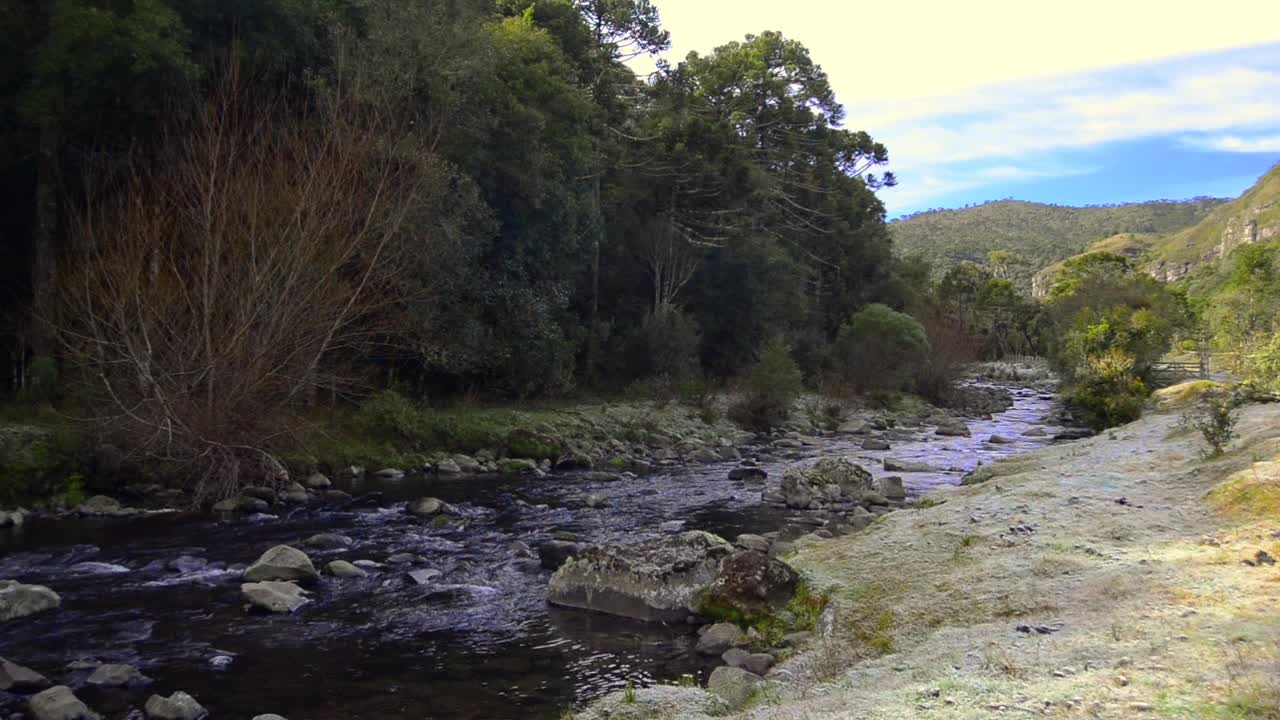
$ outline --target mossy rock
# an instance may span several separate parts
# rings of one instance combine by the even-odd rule
[[[1181,407],[1195,401],[1208,392],[1227,389],[1225,385],[1209,380],[1191,380],[1160,389],[1154,393],[1153,397],[1160,409],[1173,409]]]
[[[550,436],[531,430],[516,430],[507,437],[506,444],[507,453],[513,457],[530,458],[536,460],[555,460],[559,458],[562,452],[562,444]]]
[[[40,498],[61,490],[74,466],[74,452],[68,442],[51,429],[25,425],[0,425],[0,507]]]
[[[1280,520],[1280,461],[1254,462],[1250,467],[1233,474],[1210,491],[1205,498],[1207,503],[1218,511],[1231,516],[1252,519]]]

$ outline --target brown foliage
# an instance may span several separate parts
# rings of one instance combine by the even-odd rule
[[[225,91],[188,125],[174,130],[155,162],[132,164],[123,187],[89,203],[73,234],[76,251],[59,283],[61,306],[53,323],[95,412],[96,426],[141,457],[191,480],[198,497],[230,494],[241,482],[280,479],[275,453],[290,447],[298,414],[321,389],[343,394],[359,385],[353,362],[396,331],[411,293],[421,294],[430,284],[405,273],[432,243],[414,236],[412,219],[439,193],[430,157],[397,147],[388,125],[338,99],[324,109],[299,113],[278,103],[250,102]]]
[[[921,364],[916,377],[916,390],[924,397],[935,403],[945,404],[947,397],[966,364],[976,361],[980,356],[981,340],[969,332],[966,322],[937,302],[930,302],[916,312],[915,317],[925,329],[930,343],[930,353],[927,361]]]

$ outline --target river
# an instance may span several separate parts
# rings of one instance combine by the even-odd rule
[[[625,685],[672,681],[689,672],[703,678],[713,665],[693,654],[693,628],[652,626],[584,612],[548,608],[543,597],[550,572],[511,550],[517,540],[534,547],[566,531],[588,542],[625,541],[686,529],[704,529],[724,536],[781,529],[806,514],[761,503],[762,485],[727,480],[732,462],[674,468],[622,482],[589,482],[580,474],[559,474],[540,479],[410,477],[400,480],[363,479],[339,485],[356,497],[349,505],[282,509],[279,517],[247,517],[228,521],[178,514],[135,519],[34,519],[21,529],[0,531],[0,577],[50,586],[63,597],[61,609],[0,626],[0,655],[75,688],[79,697],[105,717],[124,717],[154,692],[187,691],[220,720],[275,712],[292,720],[416,718],[558,718],[564,709]],[[990,419],[970,419],[973,438],[935,437],[924,428],[891,430],[892,451],[866,452],[857,436],[819,437],[808,447],[759,455],[774,488],[787,464],[836,455],[848,456],[880,476],[884,456],[947,468],[947,472],[903,474],[912,494],[940,483],[954,483],[977,463],[1043,446],[1051,437],[1023,437],[1024,431],[1041,425],[1054,400],[1038,389],[1012,387],[1014,407]],[[241,570],[274,543],[294,544],[321,531],[349,535],[355,545],[337,550],[306,550],[318,567],[333,558],[382,560],[397,552],[420,553],[441,576],[421,587],[390,566],[363,579],[325,579],[314,589],[313,602],[292,615],[247,614],[239,590]],[[90,670],[68,667],[84,659],[132,664],[157,681],[147,688],[107,690],[82,685]],[[437,528],[405,512],[407,502],[428,494],[452,503],[463,522]],[[0,712],[25,710],[22,699],[0,692]],[[611,499],[603,508],[588,508],[586,497],[601,492]],[[1002,446],[983,442],[993,433],[1015,440]]]

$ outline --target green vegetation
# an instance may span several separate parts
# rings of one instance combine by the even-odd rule
[[[1055,330],[1051,335],[1050,356],[1057,369],[1070,383],[1069,397],[1093,427],[1100,429],[1137,420],[1151,391],[1153,366],[1174,345],[1179,333],[1191,328],[1192,318],[1184,297],[1148,275],[1136,271],[1127,258],[1109,253],[1094,253],[1068,260],[1059,271],[1048,294],[1047,311]]]
[[[803,390],[801,371],[792,356],[789,346],[778,337],[767,345],[757,365],[752,369],[746,396],[730,410],[731,418],[743,426],[762,431],[773,429],[784,423],[790,415],[791,408]]]
[[[1206,459],[1215,458],[1224,454],[1226,447],[1237,435],[1235,428],[1238,421],[1238,414],[1235,400],[1229,392],[1222,391],[1206,390],[1199,394],[1196,404],[1184,416],[1184,423],[1194,429],[1200,432],[1208,446],[1203,454]]]
[[[844,379],[858,389],[914,390],[914,380],[921,366],[926,363],[930,352],[929,342],[924,328],[915,318],[880,304],[871,304],[855,313],[840,329],[833,352],[841,368]]]
[[[1011,252],[1021,261],[1010,265],[1006,276],[1022,289],[1029,288],[1031,276],[1041,269],[1081,252],[1091,243],[1120,234],[1165,234],[1194,226],[1225,201],[1205,197],[1183,202],[1161,201],[1111,206],[1066,207],[1008,200],[992,202],[965,209],[927,211],[895,220],[890,227],[895,244],[902,253],[927,256],[943,271],[962,262],[985,263],[993,251]]]
[[[83,499],[83,476],[78,473],[78,438],[62,420],[43,416],[38,410],[33,410],[28,417],[41,425],[0,419],[0,507],[14,507],[48,497],[59,496],[67,501]]]
[[[778,647],[783,636],[790,633],[815,630],[818,619],[830,601],[830,594],[818,592],[807,581],[801,581],[785,607],[771,614],[759,615],[746,614],[737,606],[705,601],[700,607],[700,613],[713,622],[727,622],[735,624],[744,629],[754,629],[760,638],[755,643],[762,649]]]
[[[269,0],[238,4],[61,0],[5,14],[0,22],[14,43],[0,79],[0,168],[4,185],[0,274],[8,305],[1,347],[5,397],[74,402],[93,418],[92,435],[126,450],[164,479],[200,478],[205,494],[226,494],[259,477],[264,456],[305,457],[330,434],[344,457],[415,453],[422,447],[496,448],[525,457],[551,458],[563,449],[537,436],[513,436],[508,421],[491,413],[416,413],[422,399],[440,408],[463,396],[491,404],[615,394],[634,383],[661,399],[695,397],[705,420],[716,420],[710,389],[775,363],[765,345],[786,342],[802,378],[816,387],[830,371],[830,350],[843,324],[869,303],[909,312],[923,268],[894,258],[878,189],[894,184],[886,148],[864,131],[844,127],[845,109],[803,44],[774,31],[751,35],[636,77],[626,60],[670,47],[656,10],[648,0],[465,0],[443,3],[384,0]],[[757,428],[775,425],[794,384],[758,392],[747,419]],[[340,418],[373,395],[352,423]]]

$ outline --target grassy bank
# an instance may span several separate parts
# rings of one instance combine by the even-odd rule
[[[1257,553],[1279,557],[1280,405],[1254,405],[1242,410],[1239,438],[1220,459],[1202,461],[1200,435],[1181,427],[1178,413],[1159,413],[1086,441],[1054,447],[998,465],[983,484],[939,490],[925,508],[889,514],[858,535],[820,541],[802,540],[791,561],[827,593],[838,610],[825,638],[781,666],[742,716],[755,720],[1045,717],[1064,718],[1223,718],[1271,720],[1280,714],[1280,572]],[[674,717],[694,706],[675,702],[668,713],[648,718]]]

